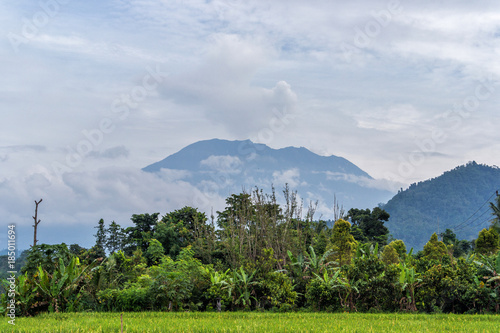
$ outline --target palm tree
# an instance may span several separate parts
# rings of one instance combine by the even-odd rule
[[[491,227],[497,231],[500,235],[500,195],[497,195],[496,200],[496,204],[490,202],[490,207],[492,210],[492,214],[494,217],[491,222]]]

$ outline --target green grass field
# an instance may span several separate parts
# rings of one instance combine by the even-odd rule
[[[409,314],[366,314],[350,313],[338,314],[316,313],[288,313],[284,314],[266,313],[172,313],[145,312],[141,313],[123,313],[123,332],[361,332],[473,332],[500,332],[500,315],[439,315]],[[64,314],[49,314],[31,318],[17,318],[15,327],[8,323],[8,318],[2,318],[0,325],[0,332],[120,332],[120,313],[68,313]]]

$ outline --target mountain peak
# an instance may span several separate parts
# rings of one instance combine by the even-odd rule
[[[344,158],[336,156],[320,156],[303,147],[286,147],[278,149],[271,148],[264,144],[256,143],[249,140],[239,140],[231,141],[219,139],[210,139],[201,141],[191,144],[160,161],[147,166],[143,170],[147,172],[158,172],[162,169],[171,169],[188,171],[189,175],[185,180],[196,186],[211,186],[217,188],[224,195],[231,193],[240,192],[242,187],[247,188],[259,187],[267,191],[273,185],[279,188],[287,183],[300,194],[321,197],[329,204],[335,194],[344,205],[351,207],[373,207],[391,197],[391,193],[385,190],[376,189],[369,182],[374,181],[370,175]]]

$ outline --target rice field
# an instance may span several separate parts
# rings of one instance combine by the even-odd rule
[[[243,312],[229,313],[184,313],[137,312],[123,314],[123,332],[361,332],[485,332],[500,332],[500,315],[460,315],[444,314],[436,315],[414,314],[370,314],[348,313],[331,314],[325,313],[287,313],[283,314],[271,313]],[[120,313],[66,313],[64,314],[47,314],[32,318],[16,318],[15,327],[8,323],[8,318],[2,318],[0,325],[0,332],[120,332],[121,328]]]

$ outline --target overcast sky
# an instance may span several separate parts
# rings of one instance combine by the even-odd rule
[[[99,218],[127,225],[132,213],[165,212],[191,204],[196,189],[180,180],[174,172],[156,176],[142,173],[138,169],[162,159],[195,141],[216,138],[235,140],[249,139],[274,147],[303,146],[318,154],[343,156],[377,179],[387,179],[397,187],[440,175],[444,171],[472,160],[490,165],[500,165],[499,97],[500,51],[500,3],[496,1],[331,1],[136,0],[84,1],[58,0],[27,1],[0,2],[0,104],[2,115],[0,126],[0,214],[3,227],[11,222],[30,231],[35,198],[44,200],[40,207],[43,226],[67,228],[96,225]],[[58,241],[54,235],[41,234],[46,240]]]

